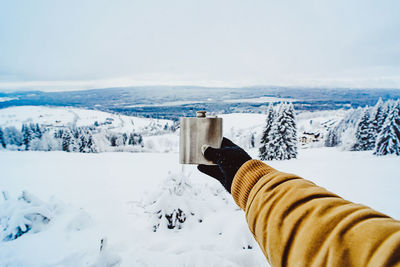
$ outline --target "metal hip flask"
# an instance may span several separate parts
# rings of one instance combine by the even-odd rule
[[[196,111],[196,117],[188,117],[180,118],[180,164],[198,164],[215,165],[213,162],[206,160],[201,152],[201,147],[205,144],[215,148],[220,148],[223,136],[222,127],[222,119],[215,116],[206,117],[206,111]]]

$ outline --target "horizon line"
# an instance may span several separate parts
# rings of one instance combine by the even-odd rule
[[[341,89],[360,90],[364,89],[375,90],[400,90],[400,78],[395,77],[396,79],[388,84],[381,82],[376,83],[376,78],[372,81],[352,79],[341,80],[337,79],[305,80],[301,81],[271,82],[260,82],[242,81],[238,82],[210,81],[150,81],[127,79],[114,79],[92,80],[75,80],[67,81],[63,80],[43,81],[15,81],[0,82],[0,92],[6,93],[36,91],[49,92],[83,91],[88,90],[137,87],[184,87],[225,88],[230,88],[235,89],[257,87],[278,87],[313,89]]]

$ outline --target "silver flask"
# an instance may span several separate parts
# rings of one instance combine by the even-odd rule
[[[180,118],[180,164],[198,164],[215,165],[214,163],[205,159],[201,152],[201,147],[205,144],[216,148],[220,148],[223,136],[222,127],[222,119],[215,116],[206,117],[206,111],[196,111],[196,117],[186,117]]]

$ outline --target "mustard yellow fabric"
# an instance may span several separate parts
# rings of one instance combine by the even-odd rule
[[[248,224],[250,229],[269,262],[273,266],[384,266],[400,266],[400,222],[393,219],[368,207],[347,201],[309,181],[292,174],[280,172],[258,160],[250,160],[243,165],[236,174],[231,188],[233,197],[238,205],[245,211]]]

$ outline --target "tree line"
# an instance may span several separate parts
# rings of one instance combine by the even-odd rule
[[[386,155],[391,154],[400,155],[400,100],[395,101],[391,100],[384,102],[380,98],[374,107],[367,107],[361,110],[357,110],[348,116],[334,128],[329,131],[324,144],[329,147],[333,147],[341,145],[346,137],[344,133],[346,132],[346,128],[352,127],[352,123],[355,127],[352,145],[350,146],[350,150],[357,151],[372,151],[376,155]],[[358,121],[354,119],[358,117]]]
[[[143,138],[141,134],[133,132],[129,133],[121,133],[104,130],[99,129],[93,126],[77,127],[47,127],[32,123],[27,124],[23,124],[20,130],[13,126],[0,128],[0,147],[12,150],[54,151],[59,150],[68,152],[95,153],[102,151],[112,150],[107,147],[131,146],[139,146],[143,147]]]

